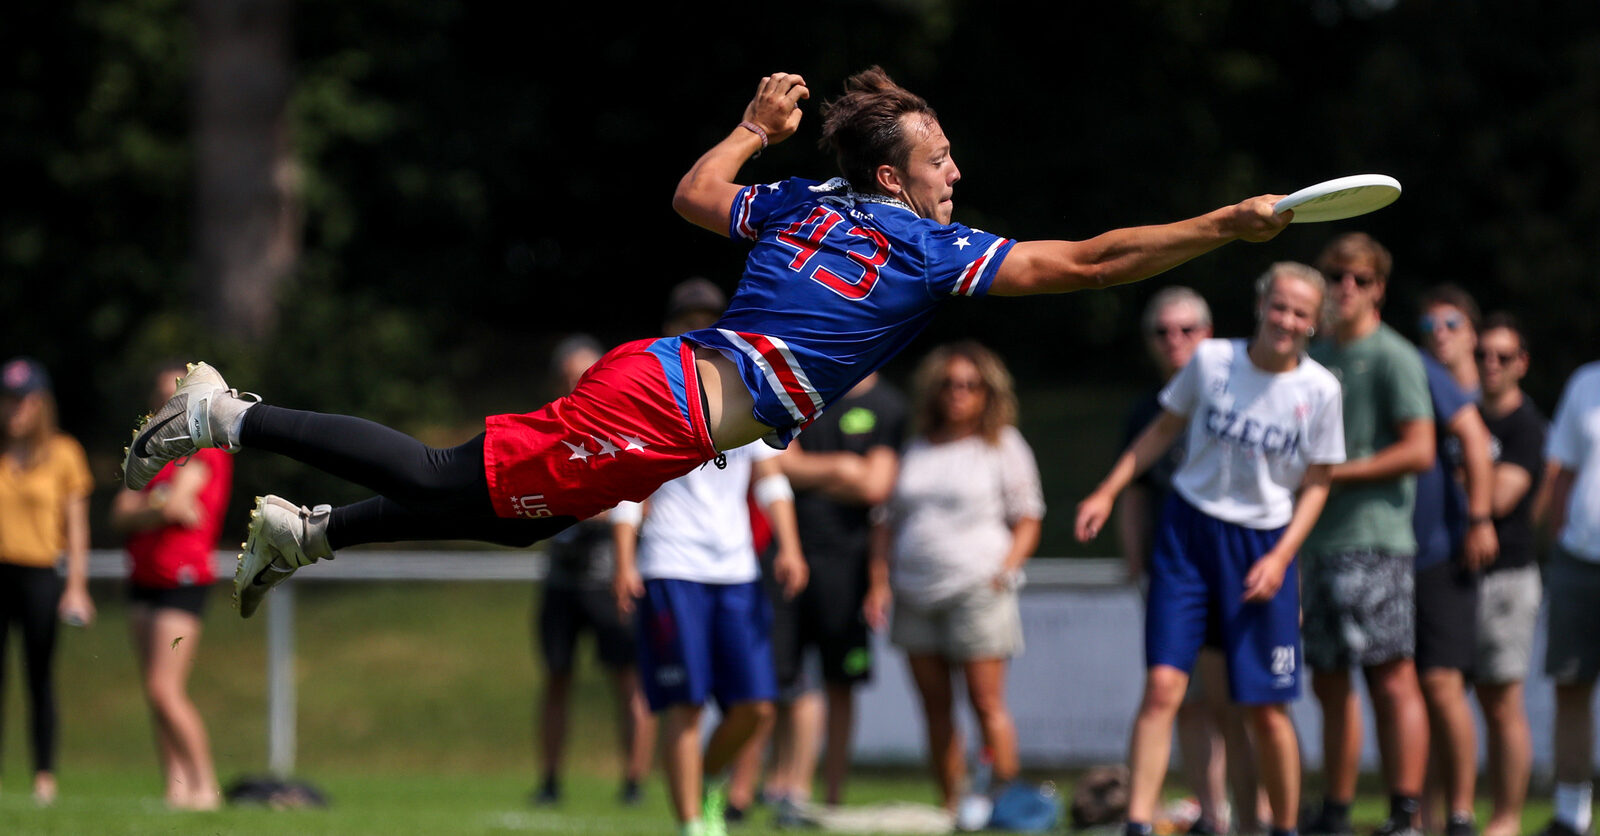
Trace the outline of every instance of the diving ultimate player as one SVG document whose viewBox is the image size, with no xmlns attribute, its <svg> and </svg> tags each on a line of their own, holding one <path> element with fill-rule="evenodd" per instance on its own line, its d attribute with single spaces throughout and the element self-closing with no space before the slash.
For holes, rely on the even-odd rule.
<svg viewBox="0 0 1600 836">
<path fill-rule="evenodd" d="M 186 375 L 176 396 L 137 428 L 123 465 L 128 488 L 139 489 L 167 462 L 206 447 L 276 451 L 371 489 L 379 495 L 348 506 L 305 508 L 271 495 L 258 500 L 234 581 L 240 612 L 251 615 L 267 591 L 296 570 L 347 546 L 380 541 L 465 539 L 525 547 L 623 500 L 642 500 L 659 485 L 754 439 L 783 446 L 824 408 L 909 343 L 946 299 L 959 296 L 1043 294 L 1111 286 L 1145 279 L 1234 240 L 1268 241 L 1288 223 L 1293 213 L 1274 214 L 1275 195 L 1259 196 L 1182 222 L 1109 231 L 1090 240 L 1019 242 L 951 222 L 953 187 L 961 176 L 933 109 L 875 67 L 847 79 L 844 95 L 823 105 L 822 145 L 835 151 L 844 179 L 739 186 L 734 179 L 747 159 L 797 131 L 809 90 L 800 75 L 780 73 L 763 78 L 739 125 L 695 163 L 678 185 L 673 207 L 691 223 L 753 243 L 745 271 L 726 313 L 712 328 L 619 346 L 594 366 L 572 393 L 530 414 L 488 416 L 484 433 L 457 447 L 438 450 L 369 420 L 279 408 L 239 396 L 212 367 L 200 363 Z"/>
</svg>

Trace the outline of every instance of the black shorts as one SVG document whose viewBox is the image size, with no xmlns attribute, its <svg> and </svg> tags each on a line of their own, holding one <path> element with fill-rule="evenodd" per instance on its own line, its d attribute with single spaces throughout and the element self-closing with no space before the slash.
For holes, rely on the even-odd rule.
<svg viewBox="0 0 1600 836">
<path fill-rule="evenodd" d="M 574 668 L 576 643 L 583 630 L 592 631 L 595 637 L 597 655 L 603 666 L 613 669 L 630 667 L 636 664 L 635 638 L 631 625 L 623 623 L 617 610 L 616 599 L 609 589 L 598 587 L 545 586 L 535 625 L 536 633 L 535 640 L 549 670 L 557 674 L 570 674 Z"/>
<path fill-rule="evenodd" d="M 779 690 L 791 693 L 802 677 L 806 649 L 814 646 L 820 654 L 823 681 L 834 684 L 853 684 L 870 679 L 872 668 L 871 635 L 861 609 L 869 586 L 865 553 L 843 557 L 808 554 L 810 578 L 806 588 L 792 600 L 785 601 L 771 578 L 770 568 L 763 574 L 774 609 L 772 641 Z"/>
<path fill-rule="evenodd" d="M 144 586 L 130 583 L 127 588 L 128 601 L 144 604 L 154 609 L 174 609 L 184 611 L 201 618 L 210 586 L 183 586 L 167 588 Z"/>
<path fill-rule="evenodd" d="M 1416 610 L 1416 644 L 1415 663 L 1418 670 L 1449 669 L 1470 672 L 1476 660 L 1477 638 L 1477 613 L 1479 601 L 1479 574 L 1464 569 L 1454 560 L 1447 560 L 1417 572 L 1415 582 Z"/>
</svg>

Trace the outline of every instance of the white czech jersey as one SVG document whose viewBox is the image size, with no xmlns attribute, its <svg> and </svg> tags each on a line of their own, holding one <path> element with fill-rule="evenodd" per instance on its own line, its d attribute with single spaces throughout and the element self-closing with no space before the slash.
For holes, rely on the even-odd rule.
<svg viewBox="0 0 1600 836">
<path fill-rule="evenodd" d="M 726 452 L 725 470 L 710 462 L 661 486 L 647 500 L 647 513 L 640 527 L 637 564 L 641 579 L 670 579 L 719 584 L 747 583 L 761 577 L 754 548 L 748 500 L 753 463 L 781 453 L 758 441 Z"/>
</svg>

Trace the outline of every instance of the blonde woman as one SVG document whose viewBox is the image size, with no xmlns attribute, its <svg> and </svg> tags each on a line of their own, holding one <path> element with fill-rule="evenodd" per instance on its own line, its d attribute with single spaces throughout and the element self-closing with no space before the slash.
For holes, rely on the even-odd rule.
<svg viewBox="0 0 1600 836">
<path fill-rule="evenodd" d="M 95 610 L 87 588 L 88 500 L 93 483 L 81 444 L 57 428 L 55 402 L 45 368 L 29 358 L 15 358 L 0 367 L 0 430 L 4 435 L 4 446 L 0 453 L 0 670 L 5 668 L 6 634 L 14 624 L 20 630 L 31 713 L 30 739 L 34 766 L 33 797 L 41 805 L 53 804 L 57 793 L 55 770 L 57 720 L 52 668 L 59 621 L 82 625 L 92 622 Z M 55 565 L 65 554 L 67 565 L 65 585 Z"/>
<path fill-rule="evenodd" d="M 886 519 L 875 532 L 871 590 L 865 606 L 869 623 L 882 627 L 891 594 L 894 606 L 890 640 L 905 650 L 925 715 L 931 765 L 945 806 L 954 811 L 963 785 L 964 754 L 953 723 L 953 675 L 963 677 L 997 786 L 1015 777 L 1019 770 L 1015 727 L 1004 697 L 1007 661 L 1023 649 L 1017 594 L 1023 564 L 1037 547 L 1044 508 L 1038 470 L 1031 450 L 1015 426 L 1017 407 L 1010 375 L 997 355 L 976 343 L 963 342 L 935 349 L 922 363 L 915 377 L 915 434 L 905 450 Z"/>
</svg>

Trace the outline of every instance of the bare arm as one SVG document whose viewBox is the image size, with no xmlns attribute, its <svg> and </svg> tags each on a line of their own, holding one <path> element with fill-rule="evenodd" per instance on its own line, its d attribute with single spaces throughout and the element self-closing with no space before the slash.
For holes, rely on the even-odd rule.
<svg viewBox="0 0 1600 836">
<path fill-rule="evenodd" d="M 1334 483 L 1389 480 L 1426 470 L 1434 463 L 1436 452 L 1436 441 L 1434 421 L 1428 418 L 1419 418 L 1400 423 L 1399 430 L 1400 439 L 1370 456 L 1333 466 L 1332 479 Z"/>
<path fill-rule="evenodd" d="M 673 199 L 673 208 L 686 220 L 719 234 L 727 235 L 731 219 L 731 205 L 740 188 L 734 180 L 744 164 L 764 148 L 760 134 L 741 126 L 736 128 L 725 138 L 702 155 L 680 181 Z M 745 109 L 742 119 L 765 129 L 768 144 L 778 143 L 792 135 L 799 126 L 802 114 L 798 102 L 810 97 L 804 81 L 799 75 L 779 73 L 762 78 L 755 96 Z"/>
<path fill-rule="evenodd" d="M 1010 296 L 1068 292 L 1106 287 L 1145 280 L 1235 240 L 1268 241 L 1286 226 L 1294 213 L 1274 214 L 1273 207 L 1281 195 L 1263 195 L 1200 216 L 1171 224 L 1115 229 L 1084 241 L 1034 241 L 1017 243 L 1003 261 L 989 291 L 991 295 Z"/>
<path fill-rule="evenodd" d="M 67 500 L 65 508 L 66 584 L 58 605 L 58 614 L 67 623 L 85 625 L 94 621 L 95 609 L 88 590 L 89 504 L 88 497 Z"/>
<path fill-rule="evenodd" d="M 873 630 L 882 630 L 888 625 L 888 613 L 892 598 L 890 583 L 889 555 L 892 547 L 892 530 L 887 522 L 879 521 L 874 524 L 870 532 L 868 573 L 869 577 L 869 588 L 863 604 L 863 617 Z"/>
<path fill-rule="evenodd" d="M 1512 462 L 1499 462 L 1494 465 L 1492 483 L 1491 513 L 1496 520 L 1507 516 L 1517 506 L 1532 487 L 1532 474 L 1525 468 Z"/>
<path fill-rule="evenodd" d="M 1499 544 L 1492 520 L 1493 463 L 1490 451 L 1491 435 L 1476 406 L 1470 404 L 1458 410 L 1448 423 L 1449 430 L 1460 441 L 1463 454 L 1464 483 L 1467 495 L 1469 521 L 1462 557 L 1467 569 L 1481 570 L 1493 562 L 1498 554 Z"/>
<path fill-rule="evenodd" d="M 1145 471 L 1170 448 L 1187 424 L 1188 417 L 1163 410 L 1119 458 L 1101 484 L 1078 505 L 1075 528 L 1076 536 L 1080 542 L 1086 542 L 1098 536 L 1114 505 L 1117 497 L 1136 477 Z"/>
<path fill-rule="evenodd" d="M 786 598 L 792 598 L 803 590 L 808 580 L 808 567 L 801 548 L 792 496 L 788 498 L 775 499 L 763 504 L 763 509 L 771 526 L 777 549 L 773 563 L 774 576 L 781 586 Z M 752 484 L 776 475 L 782 481 L 783 475 L 779 462 L 780 457 L 754 462 L 752 469 Z"/>
<path fill-rule="evenodd" d="M 613 590 L 619 613 L 626 619 L 632 615 L 636 601 L 644 596 L 644 586 L 637 568 L 637 550 L 639 525 L 629 520 L 618 519 L 619 515 L 613 515 L 612 528 L 614 556 Z"/>
<path fill-rule="evenodd" d="M 1246 576 L 1244 598 L 1248 601 L 1266 601 L 1275 596 L 1281 587 L 1287 569 L 1317 521 L 1324 506 L 1330 490 L 1332 465 L 1316 464 L 1308 467 L 1299 490 L 1291 520 L 1276 545 L 1254 563 Z"/>
<path fill-rule="evenodd" d="M 1042 529 L 1042 521 L 1036 517 L 1025 517 L 1016 521 L 1011 527 L 1012 536 L 1010 546 L 1003 560 L 1001 570 L 991 581 L 997 590 L 1010 587 L 1021 568 L 1037 549 Z"/>
<path fill-rule="evenodd" d="M 210 469 L 200 460 L 191 460 L 186 466 L 179 468 L 161 492 L 121 490 L 113 501 L 110 519 L 112 530 L 121 535 L 156 529 L 175 524 L 191 528 L 198 527 L 203 520 L 204 510 L 199 501 L 199 495 L 211 477 Z"/>
<path fill-rule="evenodd" d="M 779 458 L 783 471 L 797 490 L 820 490 L 832 500 L 867 506 L 876 506 L 887 500 L 898 474 L 898 454 L 888 446 L 872 447 L 864 455 L 844 451 L 814 453 L 792 444 L 788 451 Z"/>
<path fill-rule="evenodd" d="M 1533 512 L 1535 527 L 1544 530 L 1551 539 L 1558 537 L 1564 525 L 1571 490 L 1576 478 L 1576 471 L 1550 459 L 1547 463 L 1544 478 L 1536 499 Z"/>
</svg>

